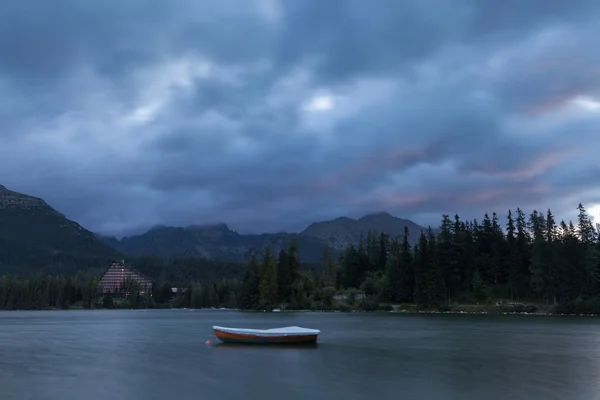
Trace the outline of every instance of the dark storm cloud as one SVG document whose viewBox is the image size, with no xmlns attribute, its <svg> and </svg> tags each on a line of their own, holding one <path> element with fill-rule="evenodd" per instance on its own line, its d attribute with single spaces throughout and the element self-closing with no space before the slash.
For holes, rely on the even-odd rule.
<svg viewBox="0 0 600 400">
<path fill-rule="evenodd" d="M 18 80 L 24 89 L 43 82 L 58 86 L 59 80 L 81 65 L 89 65 L 96 69 L 114 74 L 132 66 L 134 61 L 147 62 L 159 56 L 147 47 L 139 47 L 136 42 L 128 43 L 127 38 L 133 35 L 136 40 L 144 39 L 153 44 L 165 19 L 172 14 L 170 7 L 165 7 L 163 2 L 154 1 L 150 3 L 141 1 L 117 2 L 92 2 L 84 4 L 76 1 L 61 0 L 53 2 L 26 1 L 9 1 L 4 4 L 0 18 L 0 48 L 2 52 L 2 71 L 9 74 L 11 79 Z"/>
<path fill-rule="evenodd" d="M 600 53 L 596 52 L 600 9 L 595 1 L 423 1 L 295 0 L 118 1 L 86 2 L 62 0 L 49 3 L 33 1 L 7 1 L 0 16 L 0 119 L 0 184 L 44 198 L 56 208 L 94 230 L 111 233 L 129 232 L 159 223 L 181 225 L 226 221 L 235 229 L 256 231 L 298 229 L 312 221 L 383 210 L 435 226 L 440 213 L 460 213 L 473 218 L 494 210 L 504 215 L 508 208 L 554 207 L 557 215 L 571 218 L 577 202 L 600 203 L 596 156 L 592 150 L 600 145 Z"/>
<path fill-rule="evenodd" d="M 430 0 L 415 2 L 385 0 L 369 5 L 360 0 L 333 0 L 328 2 L 314 1 L 298 1 L 282 2 L 287 18 L 278 55 L 280 60 L 292 65 L 312 56 L 319 59 L 318 67 L 322 76 L 328 79 L 343 79 L 355 74 L 370 74 L 374 73 L 393 74 L 402 71 L 407 65 L 433 55 L 445 46 L 454 44 L 483 45 L 496 45 L 509 41 L 517 41 L 538 30 L 560 26 L 572 26 L 585 21 L 594 21 L 594 15 L 598 10 L 597 3 L 591 0 L 569 3 L 558 0 L 528 2 L 510 1 L 499 3 L 491 0 L 462 2 Z"/>
</svg>

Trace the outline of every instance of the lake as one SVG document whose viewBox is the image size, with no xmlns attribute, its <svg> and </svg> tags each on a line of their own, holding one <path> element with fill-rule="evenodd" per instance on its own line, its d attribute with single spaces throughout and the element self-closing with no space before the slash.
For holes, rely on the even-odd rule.
<svg viewBox="0 0 600 400">
<path fill-rule="evenodd" d="M 600 319 L 589 317 L 454 315 L 345 314 L 337 313 L 242 313 L 230 311 L 144 310 L 99 311 L 0 312 L 0 396 L 1 400 L 132 399 L 160 400 L 181 399 L 406 399 L 600 399 Z M 212 325 L 255 328 L 264 328 L 293 325 L 321 329 L 318 346 L 293 348 L 219 344 L 211 330 Z"/>
</svg>

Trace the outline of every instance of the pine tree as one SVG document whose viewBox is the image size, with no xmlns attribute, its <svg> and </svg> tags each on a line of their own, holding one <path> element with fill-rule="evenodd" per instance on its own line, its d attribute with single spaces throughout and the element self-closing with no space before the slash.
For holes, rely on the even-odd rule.
<svg viewBox="0 0 600 400">
<path fill-rule="evenodd" d="M 390 248 L 389 237 L 390 236 L 384 233 L 379 234 L 378 247 L 379 249 L 376 264 L 376 270 L 380 270 L 383 271 L 386 267 L 388 259 L 388 255 Z"/>
<path fill-rule="evenodd" d="M 299 279 L 300 275 L 301 267 L 301 263 L 297 255 L 298 250 L 298 246 L 295 241 L 290 244 L 288 251 L 288 260 L 289 274 L 290 282 L 292 283 Z"/>
<path fill-rule="evenodd" d="M 260 295 L 260 301 L 261 307 L 274 307 L 278 305 L 278 284 L 276 267 L 276 263 L 271 251 L 270 247 L 267 247 L 264 253 L 261 268 L 262 274 L 259 287 Z"/>
<path fill-rule="evenodd" d="M 384 299 L 393 302 L 401 302 L 402 278 L 402 266 L 400 262 L 399 254 L 393 252 L 387 260 L 385 271 L 385 292 L 383 295 Z"/>
<path fill-rule="evenodd" d="M 365 274 L 371 271 L 375 271 L 378 267 L 378 261 L 379 251 L 376 238 L 377 234 L 371 230 L 369 230 L 367 235 L 366 248 L 366 264 L 364 270 Z"/>
<path fill-rule="evenodd" d="M 561 225 L 561 251 L 559 256 L 561 267 L 561 296 L 563 301 L 572 301 L 585 293 L 581 291 L 587 287 L 587 281 L 585 265 L 583 258 L 582 246 L 579 240 L 577 230 L 571 220 L 568 225 L 564 221 Z"/>
<path fill-rule="evenodd" d="M 330 248 L 326 245 L 324 248 L 321 262 L 323 270 L 323 285 L 326 287 L 337 287 L 337 272 L 335 263 L 332 257 Z"/>
<path fill-rule="evenodd" d="M 508 211 L 507 222 L 506 228 L 507 232 L 506 236 L 507 246 L 507 255 L 505 261 L 508 276 L 509 294 L 511 299 L 519 299 L 519 282 L 521 278 L 521 258 L 519 254 L 519 249 L 516 236 L 516 229 L 511 209 Z"/>
<path fill-rule="evenodd" d="M 546 265 L 544 273 L 544 277 L 546 293 L 546 299 L 547 303 L 557 304 L 558 289 L 558 281 L 560 273 L 558 269 L 557 250 L 557 240 L 558 234 L 554 216 L 549 208 L 546 215 L 546 227 L 545 231 L 546 251 Z"/>
<path fill-rule="evenodd" d="M 486 301 L 490 297 L 489 289 L 486 283 L 482 278 L 478 270 L 475 270 L 472 279 L 473 295 L 478 302 Z"/>
<path fill-rule="evenodd" d="M 414 261 L 415 285 L 414 299 L 417 304 L 422 306 L 428 304 L 428 290 L 427 279 L 428 275 L 427 250 L 427 238 L 424 232 L 422 230 L 418 242 L 414 247 Z"/>
<path fill-rule="evenodd" d="M 545 230 L 546 222 L 543 215 L 534 210 L 530 216 L 529 224 L 531 233 L 533 238 L 532 247 L 531 272 L 531 287 L 539 301 L 544 294 L 546 289 L 546 284 L 544 276 L 547 263 L 547 244 L 545 240 Z"/>
<path fill-rule="evenodd" d="M 281 302 L 286 302 L 289 297 L 289 293 L 291 282 L 291 277 L 289 261 L 289 254 L 285 249 L 281 249 L 278 254 L 277 271 L 278 291 Z"/>
<path fill-rule="evenodd" d="M 519 293 L 529 294 L 531 275 L 531 238 L 527 229 L 527 224 L 525 214 L 520 208 L 517 208 L 516 229 L 517 233 L 516 237 L 521 269 L 519 276 L 520 276 Z"/>
<path fill-rule="evenodd" d="M 260 266 L 256 255 L 253 253 L 248 263 L 247 264 L 242 286 L 242 293 L 239 306 L 243 309 L 256 309 L 259 305 L 260 295 L 260 291 L 259 289 L 261 280 L 259 270 L 260 272 Z"/>
<path fill-rule="evenodd" d="M 447 302 L 446 289 L 444 278 L 439 262 L 439 256 L 437 248 L 437 240 L 430 226 L 427 235 L 427 249 L 426 256 L 428 267 L 427 266 L 428 274 L 427 280 L 428 290 L 428 302 L 432 305 L 439 305 Z"/>
<path fill-rule="evenodd" d="M 363 236 L 361 232 L 357 250 L 356 287 L 358 287 L 365 279 L 367 275 L 367 272 L 371 270 L 371 258 L 369 252 L 375 254 L 374 250 L 369 246 L 368 239 L 366 244 Z"/>
<path fill-rule="evenodd" d="M 403 302 L 411 302 L 414 300 L 415 284 L 415 277 L 412 251 L 409 239 L 409 231 L 407 226 L 405 226 L 404 231 L 403 238 L 399 254 L 399 264 L 401 272 L 401 277 L 398 301 Z"/>
<path fill-rule="evenodd" d="M 504 267 L 505 263 L 503 257 L 503 255 L 507 253 L 505 236 L 498 222 L 498 216 L 494 211 L 492 214 L 492 226 L 490 242 L 491 242 L 491 255 L 492 265 L 491 267 L 494 285 L 500 289 L 505 286 L 508 278 L 508 272 Z"/>
<path fill-rule="evenodd" d="M 459 277 L 455 276 L 455 269 L 458 262 L 456 248 L 454 242 L 454 235 L 452 231 L 452 222 L 447 214 L 442 215 L 442 221 L 440 227 L 440 232 L 438 238 L 438 244 L 437 249 L 440 269 L 445 281 L 449 283 L 448 288 L 448 298 L 453 297 L 457 295 L 459 291 L 458 285 L 460 281 Z"/>
<path fill-rule="evenodd" d="M 340 257 L 341 264 L 343 275 L 343 283 L 344 287 L 349 288 L 355 288 L 359 287 L 360 283 L 360 263 L 359 252 L 352 244 L 343 251 Z"/>
<path fill-rule="evenodd" d="M 600 282 L 600 272 L 598 268 L 598 258 L 596 242 L 596 238 L 597 234 L 584 206 L 580 203 L 577 208 L 579 212 L 578 217 L 578 230 L 581 247 L 581 259 L 583 264 L 582 267 L 586 273 L 586 291 L 588 295 L 596 295 L 598 291 L 598 285 Z"/>
<path fill-rule="evenodd" d="M 456 280 L 456 284 L 458 288 L 457 293 L 467 293 L 471 292 L 471 281 L 474 269 L 475 253 L 475 244 L 474 242 L 472 224 L 469 222 L 461 222 L 459 216 L 455 215 L 454 227 L 453 229 L 454 239 L 453 237 L 454 246 L 458 261 L 454 268 L 454 276 Z"/>
</svg>

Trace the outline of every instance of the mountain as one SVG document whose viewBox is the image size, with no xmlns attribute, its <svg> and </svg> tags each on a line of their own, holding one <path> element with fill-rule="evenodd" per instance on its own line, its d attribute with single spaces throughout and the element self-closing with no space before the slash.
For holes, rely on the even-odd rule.
<svg viewBox="0 0 600 400">
<path fill-rule="evenodd" d="M 0 184 L 0 273 L 28 274 L 34 272 L 45 272 L 59 274 L 69 274 L 89 269 L 101 272 L 112 259 L 145 256 L 157 256 L 166 258 L 197 257 L 235 261 L 246 261 L 253 251 L 262 252 L 268 245 L 275 254 L 282 248 L 286 248 L 293 242 L 298 243 L 298 255 L 305 262 L 316 262 L 320 260 L 325 244 L 332 248 L 333 257 L 337 257 L 348 244 L 358 244 L 361 234 L 366 236 L 370 230 L 396 236 L 402 234 L 405 225 L 409 227 L 411 240 L 415 241 L 423 228 L 411 221 L 395 217 L 387 213 L 377 213 L 354 219 L 344 217 L 329 221 L 313 223 L 300 233 L 288 233 L 240 234 L 232 230 L 224 223 L 212 225 L 194 225 L 186 227 L 155 226 L 145 233 L 120 239 L 113 237 L 94 234 L 55 210 L 42 199 L 9 190 Z"/>
<path fill-rule="evenodd" d="M 409 236 L 411 243 L 416 243 L 421 231 L 425 228 L 409 220 L 399 218 L 393 216 L 386 212 L 380 212 L 366 215 L 359 219 L 354 219 L 346 217 L 342 217 L 329 221 L 317 222 L 310 225 L 300 234 L 303 236 L 314 237 L 333 248 L 338 249 L 342 249 L 351 244 L 358 244 L 361 234 L 366 237 L 370 230 L 375 232 L 388 234 L 392 237 L 400 236 L 404 234 L 404 227 L 407 226 L 409 230 Z"/>
<path fill-rule="evenodd" d="M 0 272 L 21 273 L 28 273 L 36 271 L 43 271 L 55 273 L 70 273 L 76 270 L 91 268 L 97 269 L 104 268 L 111 259 L 123 257 L 123 255 L 103 241 L 98 239 L 95 234 L 85 229 L 75 222 L 70 220 L 47 204 L 44 200 L 9 190 L 5 187 L 0 185 Z"/>
<path fill-rule="evenodd" d="M 344 217 L 329 221 L 314 223 L 300 233 L 240 234 L 232 230 L 225 224 L 187 226 L 189 227 L 154 227 L 144 234 L 126 237 L 119 240 L 113 237 L 99 236 L 104 241 L 122 252 L 132 256 L 150 255 L 164 257 L 199 256 L 209 258 L 237 261 L 245 261 L 253 251 L 260 252 L 269 245 L 274 252 L 278 252 L 281 247 L 288 247 L 293 240 L 298 243 L 299 257 L 306 262 L 316 262 L 320 260 L 325 244 L 332 248 L 333 257 L 337 257 L 348 244 L 358 244 L 361 233 L 366 237 L 369 230 L 397 236 L 403 234 L 405 224 L 409 228 L 411 241 L 416 241 L 420 232 L 424 228 L 411 221 L 391 216 L 387 213 L 378 213 L 365 216 L 357 220 Z"/>
<path fill-rule="evenodd" d="M 144 234 L 126 237 L 119 240 L 113 237 L 99 236 L 104 241 L 119 250 L 131 256 L 153 255 L 153 256 L 174 258 L 179 257 L 201 257 L 237 261 L 246 261 L 253 251 L 262 252 L 268 245 L 276 253 L 282 248 L 286 248 L 295 240 L 298 244 L 299 256 L 304 260 L 319 260 L 323 251 L 323 243 L 318 239 L 308 236 L 304 237 L 298 234 L 291 233 L 257 234 L 244 235 L 231 230 L 225 223 L 213 225 L 198 225 L 185 227 L 154 227 Z"/>
</svg>

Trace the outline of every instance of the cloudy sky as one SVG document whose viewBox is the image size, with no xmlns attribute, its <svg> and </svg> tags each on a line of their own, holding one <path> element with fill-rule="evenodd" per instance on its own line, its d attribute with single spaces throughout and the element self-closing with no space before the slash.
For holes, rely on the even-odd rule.
<svg viewBox="0 0 600 400">
<path fill-rule="evenodd" d="M 240 232 L 300 230 L 313 221 L 383 210 L 422 224 L 437 224 L 443 212 L 473 218 L 494 210 L 504 215 L 509 208 L 551 208 L 559 218 L 574 218 L 578 201 L 600 216 L 600 7 L 597 1 L 528 0 L 372 0 L 89 0 L 6 0 L 0 14 L 0 183 L 14 190 L 38 196 L 91 231 L 124 235 L 157 224 L 184 225 L 224 221 Z"/>
</svg>

